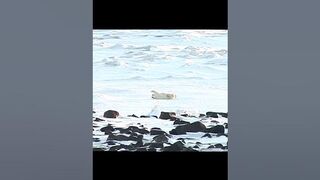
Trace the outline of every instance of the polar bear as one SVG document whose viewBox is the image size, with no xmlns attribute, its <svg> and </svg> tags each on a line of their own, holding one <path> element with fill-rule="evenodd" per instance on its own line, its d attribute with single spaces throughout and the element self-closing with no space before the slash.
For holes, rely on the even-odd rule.
<svg viewBox="0 0 320 180">
<path fill-rule="evenodd" d="M 175 99 L 176 97 L 176 95 L 174 94 L 164 93 L 160 93 L 154 90 L 150 91 L 153 93 L 152 96 L 153 99 Z"/>
</svg>

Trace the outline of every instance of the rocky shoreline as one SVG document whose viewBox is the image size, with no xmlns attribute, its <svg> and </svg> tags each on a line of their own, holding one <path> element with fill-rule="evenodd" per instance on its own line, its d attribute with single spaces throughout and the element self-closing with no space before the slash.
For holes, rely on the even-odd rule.
<svg viewBox="0 0 320 180">
<path fill-rule="evenodd" d="M 177 114 L 174 112 L 163 112 L 158 116 L 148 116 L 144 115 L 138 116 L 134 114 L 121 118 L 119 112 L 113 110 L 109 110 L 104 112 L 102 116 L 97 116 L 95 111 L 93 114 L 93 151 L 149 151 L 164 152 L 169 151 L 173 152 L 188 151 L 192 152 L 205 151 L 228 151 L 228 145 L 227 140 L 228 136 L 228 113 L 218 112 L 207 112 L 198 116 L 186 114 Z"/>
</svg>

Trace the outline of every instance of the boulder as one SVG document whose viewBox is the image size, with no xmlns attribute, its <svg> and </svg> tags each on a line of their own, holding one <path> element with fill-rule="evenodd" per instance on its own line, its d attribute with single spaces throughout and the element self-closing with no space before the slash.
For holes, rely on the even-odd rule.
<svg viewBox="0 0 320 180">
<path fill-rule="evenodd" d="M 94 121 L 96 122 L 100 122 L 105 120 L 99 118 L 95 118 Z"/>
<path fill-rule="evenodd" d="M 180 120 L 175 120 L 173 124 L 176 125 L 186 124 L 190 124 L 191 123 L 186 121 Z"/>
<path fill-rule="evenodd" d="M 210 112 L 206 112 L 206 116 L 209 117 L 218 118 L 218 114 L 215 112 L 214 112 L 208 111 Z"/>
<path fill-rule="evenodd" d="M 171 119 L 171 118 L 176 116 L 176 113 L 174 112 L 161 112 L 160 117 L 158 118 L 163 119 Z"/>
<path fill-rule="evenodd" d="M 225 129 L 223 125 L 217 125 L 210 128 L 208 128 L 207 127 L 206 132 L 211 133 L 224 133 L 225 131 Z"/>
<path fill-rule="evenodd" d="M 135 126 L 130 126 L 126 129 L 133 131 L 131 132 L 137 132 L 141 134 L 148 134 L 149 132 L 149 131 L 145 129 L 141 129 Z"/>
<path fill-rule="evenodd" d="M 200 138 L 203 138 L 205 137 L 212 138 L 211 134 L 207 133 Z"/>
<path fill-rule="evenodd" d="M 173 152 L 184 151 L 186 148 L 182 142 L 180 141 L 178 141 L 173 144 L 169 146 L 162 148 L 162 151 L 169 151 Z"/>
<path fill-rule="evenodd" d="M 168 136 L 167 138 L 164 134 L 161 134 L 156 136 L 152 139 L 157 143 L 163 143 L 168 142 L 169 138 L 168 140 Z"/>
<path fill-rule="evenodd" d="M 152 128 L 150 131 L 150 135 L 164 135 L 168 134 L 164 131 L 163 131 L 159 128 L 160 129 L 156 128 L 158 129 Z"/>
<path fill-rule="evenodd" d="M 199 118 L 206 116 L 205 114 L 201 114 L 200 113 Z"/>
<path fill-rule="evenodd" d="M 153 148 L 151 149 L 156 148 L 163 148 L 163 143 L 151 143 L 149 147 L 149 148 Z"/>
<path fill-rule="evenodd" d="M 116 130 L 110 125 L 107 125 L 107 126 L 100 129 L 100 131 L 104 132 L 106 134 L 110 134 L 114 131 Z"/>
<path fill-rule="evenodd" d="M 175 129 L 179 132 L 205 132 L 206 128 L 206 126 L 202 123 L 198 121 L 188 124 L 179 126 L 178 125 Z"/>
<path fill-rule="evenodd" d="M 130 115 L 127 116 L 130 117 L 138 118 L 139 117 L 134 114 Z"/>
<path fill-rule="evenodd" d="M 109 110 L 105 112 L 103 116 L 103 117 L 108 118 L 117 118 L 119 116 L 119 112 L 118 112 L 114 110 Z"/>
</svg>

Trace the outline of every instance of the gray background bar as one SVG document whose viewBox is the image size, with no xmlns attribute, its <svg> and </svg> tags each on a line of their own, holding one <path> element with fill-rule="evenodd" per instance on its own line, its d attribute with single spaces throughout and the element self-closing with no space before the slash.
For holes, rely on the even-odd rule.
<svg viewBox="0 0 320 180">
<path fill-rule="evenodd" d="M 0 180 L 88 180 L 92 178 L 92 158 L 91 131 L 92 77 L 91 67 L 92 61 L 92 0 L 56 0 L 52 1 L 46 0 L 9 0 L 0 2 L 0 70 L 0 112 L 1 116 L 0 133 Z"/>
<path fill-rule="evenodd" d="M 319 82 L 320 52 L 319 46 L 320 38 L 319 10 L 320 2 L 316 1 L 299 1 L 295 0 L 287 1 L 270 0 L 266 1 L 245 0 L 241 1 L 235 0 L 229 0 L 229 110 L 230 114 L 229 145 L 229 180 L 286 180 L 319 179 L 320 146 L 319 141 L 320 115 L 319 110 L 320 106 L 320 86 Z"/>
</svg>

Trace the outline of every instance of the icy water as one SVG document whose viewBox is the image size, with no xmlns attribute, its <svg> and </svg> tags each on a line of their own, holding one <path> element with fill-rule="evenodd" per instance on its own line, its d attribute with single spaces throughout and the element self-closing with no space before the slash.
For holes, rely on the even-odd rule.
<svg viewBox="0 0 320 180">
<path fill-rule="evenodd" d="M 161 111 L 170 111 L 179 112 L 186 111 L 192 114 L 204 113 L 208 111 L 227 112 L 228 92 L 228 63 L 227 30 L 114 30 L 93 30 L 93 107 L 98 115 L 109 109 L 117 110 L 123 117 L 131 114 L 142 115 L 159 115 Z M 159 92 L 173 93 L 178 97 L 174 100 L 155 100 L 151 98 L 151 90 L 155 90 Z"/>
<path fill-rule="evenodd" d="M 158 127 L 168 133 L 177 126 L 172 121 L 153 118 L 135 118 L 126 116 L 134 114 L 138 116 L 145 115 L 155 115 L 159 117 L 161 111 L 176 112 L 178 118 L 190 123 L 198 121 L 204 124 L 207 128 L 228 123 L 228 119 L 220 116 L 216 118 L 206 117 L 199 118 L 200 113 L 204 114 L 209 111 L 220 112 L 228 112 L 228 59 L 227 30 L 192 30 L 93 30 L 93 104 L 94 116 L 103 121 L 93 121 L 93 147 L 108 151 L 112 146 L 107 144 L 109 136 L 101 132 L 101 128 L 111 124 L 114 127 L 126 128 L 130 126 L 143 127 L 150 131 L 151 128 Z M 228 129 L 226 128 L 223 136 L 211 132 L 212 138 L 202 137 L 205 132 L 189 132 L 183 135 L 172 135 L 169 140 L 164 146 L 169 146 L 183 138 L 185 147 L 193 147 L 198 144 L 197 151 L 227 151 L 226 149 L 212 148 L 212 145 L 221 144 L 227 148 L 227 139 Z M 170 100 L 156 100 L 151 98 L 153 90 L 163 93 L 172 93 L 176 95 L 176 99 Z M 103 113 L 108 110 L 117 110 L 121 115 L 117 118 L 104 118 Z M 145 134 L 143 138 L 143 143 L 152 143 L 155 135 Z M 115 145 L 130 145 L 136 142 L 124 141 L 118 141 Z M 184 117 L 179 115 L 185 113 L 195 117 Z M 114 134 L 119 135 L 119 131 L 113 131 Z"/>
</svg>

